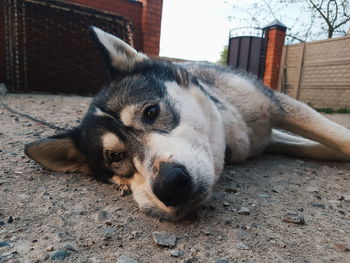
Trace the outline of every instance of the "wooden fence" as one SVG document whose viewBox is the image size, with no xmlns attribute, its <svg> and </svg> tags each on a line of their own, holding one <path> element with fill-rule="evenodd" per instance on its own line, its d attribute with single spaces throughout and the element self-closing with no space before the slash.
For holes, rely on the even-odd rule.
<svg viewBox="0 0 350 263">
<path fill-rule="evenodd" d="M 325 40 L 284 46 L 282 55 L 278 86 L 278 90 L 288 94 L 292 97 L 304 102 L 315 108 L 350 108 L 350 36 L 336 38 Z"/>
</svg>

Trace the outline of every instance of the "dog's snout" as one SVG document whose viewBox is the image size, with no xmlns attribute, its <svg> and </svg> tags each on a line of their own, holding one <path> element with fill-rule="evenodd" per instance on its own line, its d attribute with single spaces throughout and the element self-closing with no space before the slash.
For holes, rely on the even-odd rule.
<svg viewBox="0 0 350 263">
<path fill-rule="evenodd" d="M 161 201 L 167 206 L 177 206 L 186 202 L 190 199 L 192 188 L 192 182 L 190 177 L 185 167 L 181 165 L 174 163 L 160 163 L 158 175 L 153 185 L 153 191 L 157 198 Z"/>
</svg>

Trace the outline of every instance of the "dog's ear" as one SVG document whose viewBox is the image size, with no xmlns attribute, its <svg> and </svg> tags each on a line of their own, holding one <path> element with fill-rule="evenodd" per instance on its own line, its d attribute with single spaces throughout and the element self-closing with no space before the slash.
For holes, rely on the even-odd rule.
<svg viewBox="0 0 350 263">
<path fill-rule="evenodd" d="M 122 40 L 117 37 L 110 34 L 96 27 L 89 27 L 90 31 L 93 38 L 100 49 L 106 61 L 112 76 L 121 72 L 127 72 L 132 70 L 136 62 L 142 61 L 148 59 L 146 55 L 138 52 Z"/>
<path fill-rule="evenodd" d="M 25 154 L 32 159 L 43 166 L 53 170 L 66 172 L 71 171 L 78 171 L 87 174 L 91 174 L 85 155 L 78 149 L 76 141 L 78 134 L 78 128 L 69 132 L 39 140 L 25 145 Z"/>
</svg>

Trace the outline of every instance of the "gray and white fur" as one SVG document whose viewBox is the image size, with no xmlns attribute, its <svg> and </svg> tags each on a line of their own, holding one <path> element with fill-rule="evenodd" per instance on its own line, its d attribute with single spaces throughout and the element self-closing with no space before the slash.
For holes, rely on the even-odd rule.
<svg viewBox="0 0 350 263">
<path fill-rule="evenodd" d="M 139 207 L 146 212 L 174 219 L 181 218 L 197 207 L 208 198 L 226 163 L 242 162 L 265 151 L 313 159 L 346 161 L 350 160 L 350 134 L 349 130 L 325 118 L 306 105 L 268 88 L 252 75 L 234 72 L 227 68 L 205 62 L 177 63 L 151 58 L 138 52 L 118 38 L 94 27 L 91 30 L 93 37 L 100 48 L 110 69 L 112 80 L 94 99 L 80 126 L 66 133 L 43 139 L 26 145 L 25 151 L 27 155 L 42 165 L 54 170 L 63 171 L 78 171 L 91 175 L 100 180 L 129 186 Z M 295 136 L 281 132 L 275 128 L 287 130 L 304 137 Z"/>
</svg>

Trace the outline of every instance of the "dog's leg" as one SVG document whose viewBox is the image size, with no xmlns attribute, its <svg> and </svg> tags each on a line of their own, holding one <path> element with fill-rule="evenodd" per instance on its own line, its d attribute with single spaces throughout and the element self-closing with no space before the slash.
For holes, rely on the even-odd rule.
<svg viewBox="0 0 350 263">
<path fill-rule="evenodd" d="M 291 135 L 277 130 L 273 130 L 270 142 L 264 152 L 287 155 L 302 158 L 331 161 L 350 161 L 350 157 L 334 149 L 319 143 L 300 137 Z"/>
<path fill-rule="evenodd" d="M 283 94 L 276 93 L 279 105 L 275 104 L 272 116 L 272 126 L 286 130 L 302 136 L 309 139 L 320 143 L 334 149 L 342 152 L 348 156 L 350 156 L 350 130 L 338 124 L 331 121 L 314 110 L 310 107 Z"/>
</svg>

